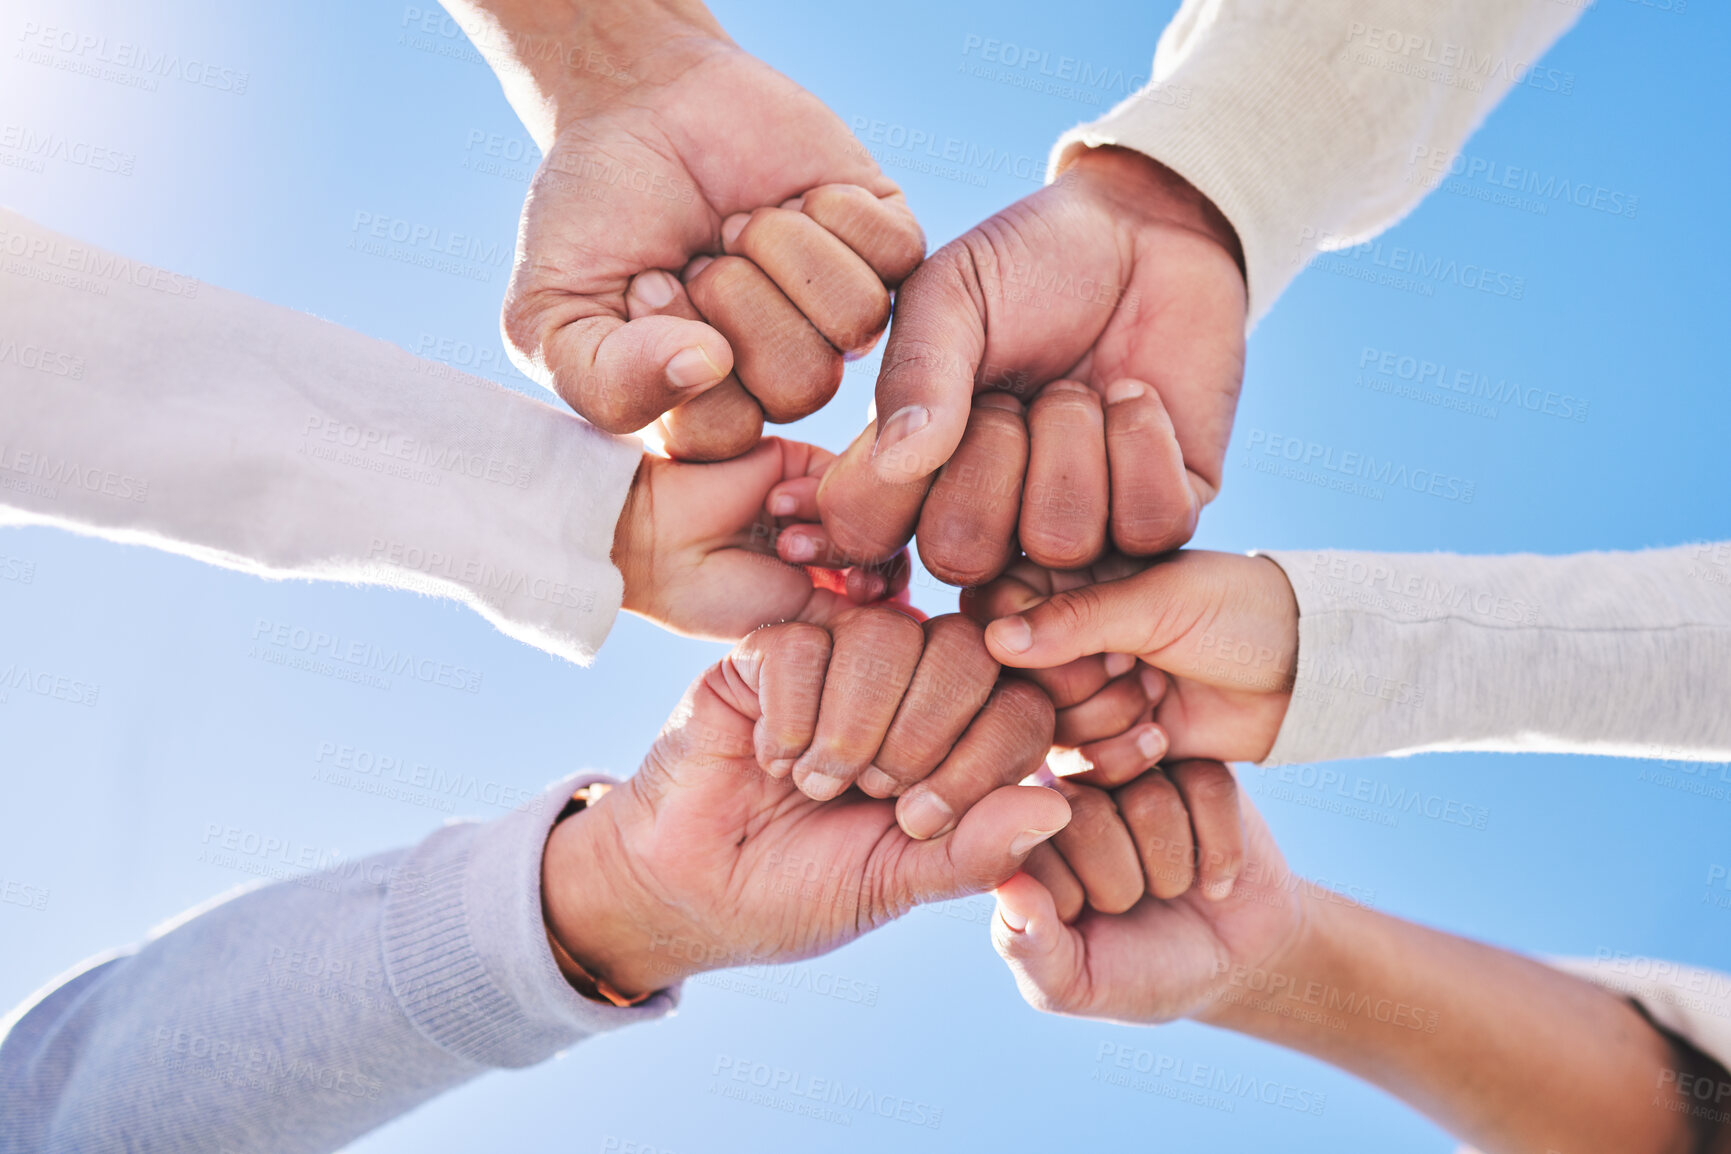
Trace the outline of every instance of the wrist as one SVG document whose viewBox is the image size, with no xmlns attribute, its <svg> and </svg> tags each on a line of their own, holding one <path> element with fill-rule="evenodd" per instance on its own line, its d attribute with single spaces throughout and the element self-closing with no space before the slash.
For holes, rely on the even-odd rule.
<svg viewBox="0 0 1731 1154">
<path fill-rule="evenodd" d="M 1351 985 L 1334 963 L 1351 952 L 1341 944 L 1350 929 L 1343 923 L 1341 897 L 1295 877 L 1297 888 L 1294 923 L 1281 945 L 1255 963 L 1236 960 L 1223 964 L 1207 1011 L 1193 1016 L 1200 1022 L 1292 1048 L 1304 1049 L 1298 1038 L 1311 1030 L 1328 1031 L 1325 1023 L 1329 991 Z"/>
<path fill-rule="evenodd" d="M 648 492 L 650 475 L 655 459 L 646 452 L 640 460 L 626 495 L 615 529 L 610 558 L 622 577 L 622 608 L 634 612 L 642 612 L 641 595 L 653 572 L 652 534 L 649 526 L 651 502 Z"/>
<path fill-rule="evenodd" d="M 1235 229 L 1216 205 L 1181 175 L 1144 153 L 1116 145 L 1073 148 L 1060 160 L 1056 179 L 1060 182 L 1069 179 L 1083 180 L 1106 190 L 1119 205 L 1118 216 L 1183 227 L 1215 242 L 1235 261 L 1242 275 L 1246 268 L 1242 245 Z"/>
<path fill-rule="evenodd" d="M 590 977 L 631 999 L 677 983 L 693 972 L 674 953 L 662 947 L 673 935 L 655 932 L 653 920 L 644 915 L 650 904 L 634 900 L 635 890 L 628 871 L 619 869 L 626 851 L 610 816 L 594 805 L 556 824 L 544 850 L 542 877 L 543 916 L 550 940 Z"/>
<path fill-rule="evenodd" d="M 702 55 L 733 44 L 700 0 L 443 0 L 446 6 L 498 77 L 508 98 L 545 153 L 557 132 L 638 86 L 676 76 Z"/>
</svg>

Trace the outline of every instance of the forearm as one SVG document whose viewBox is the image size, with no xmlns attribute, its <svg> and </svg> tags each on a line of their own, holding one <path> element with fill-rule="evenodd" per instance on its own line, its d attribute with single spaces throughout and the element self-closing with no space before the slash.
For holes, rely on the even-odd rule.
<svg viewBox="0 0 1731 1154">
<path fill-rule="evenodd" d="M 1666 759 L 1731 760 L 1731 712 L 1725 709 L 1726 670 L 1731 668 L 1731 544 L 1709 544 L 1639 553 L 1485 557 L 1442 554 L 1269 553 L 1287 574 L 1299 604 L 1298 671 L 1290 705 L 1268 761 L 1274 764 L 1438 750 L 1577 752 Z"/>
<path fill-rule="evenodd" d="M 1366 909 L 1316 890 L 1306 897 L 1306 928 L 1286 953 L 1259 970 L 1232 972 L 1209 1022 L 1310 1054 L 1379 1085 L 1489 1154 L 1550 1150 L 1686 1154 L 1696 1138 L 1686 1115 L 1665 1108 L 1676 1092 L 1677 1052 L 1628 1002 L 1589 983 L 1522 957 Z"/>
<path fill-rule="evenodd" d="M 341 863 L 237 896 L 175 926 L 137 951 L 86 970 L 15 1013 L 0 1041 L 0 1149 L 57 1152 L 120 1148 L 144 1152 L 211 1149 L 329 1151 L 490 1068 L 529 1065 L 597 1032 L 659 1015 L 672 1004 L 664 995 L 633 1011 L 585 1001 L 560 977 L 546 942 L 539 900 L 541 853 L 553 816 L 574 783 L 562 783 L 519 811 L 490 823 L 446 826 L 412 849 Z M 206 843 L 212 857 L 246 856 L 244 839 L 216 829 Z"/>
<path fill-rule="evenodd" d="M 690 40 L 727 40 L 725 33 L 700 0 L 440 0 L 495 72 L 510 104 L 545 153 L 559 127 L 633 85 L 663 76 L 683 58 L 681 47 Z"/>
<path fill-rule="evenodd" d="M 247 572 L 393 586 L 466 601 L 510 635 L 571 659 L 586 660 L 604 639 L 622 598 L 621 577 L 610 560 L 615 528 L 642 451 L 634 439 L 607 437 L 566 412 L 326 322 L 127 260 L 0 210 L 0 242 L 13 260 L 0 285 L 7 335 L 26 355 L 0 358 L 0 523 L 47 523 L 118 541 L 147 544 Z M 373 655 L 329 638 L 276 638 L 275 623 L 261 622 L 253 640 L 291 658 L 368 666 Z"/>
<path fill-rule="evenodd" d="M 1251 323 L 1260 318 L 1314 254 L 1365 241 L 1403 217 L 1435 184 L 1462 143 L 1515 82 L 1560 86 L 1573 79 L 1532 65 L 1579 15 L 1579 6 L 1535 0 L 1186 0 L 1160 40 L 1149 84 L 1100 119 L 1064 134 L 1053 151 L 1054 169 L 1079 147 L 1112 143 L 1143 152 L 1175 170 L 1218 206 L 1236 230 L 1246 253 Z"/>
</svg>

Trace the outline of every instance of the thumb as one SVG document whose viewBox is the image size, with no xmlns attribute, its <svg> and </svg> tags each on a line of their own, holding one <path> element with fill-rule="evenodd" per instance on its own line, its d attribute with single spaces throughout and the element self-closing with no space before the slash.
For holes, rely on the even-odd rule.
<svg viewBox="0 0 1731 1154">
<path fill-rule="evenodd" d="M 951 244 L 921 265 L 899 290 L 876 391 L 875 419 L 826 476 L 819 498 L 823 521 L 833 543 L 854 561 L 880 561 L 891 555 L 912 536 L 933 473 L 950 458 L 960 443 L 970 415 L 977 371 L 987 342 L 976 275 L 963 250 Z"/>
<path fill-rule="evenodd" d="M 990 890 L 1015 873 L 1034 848 L 1061 830 L 1070 821 L 1070 805 L 1058 791 L 1041 786 L 1005 786 L 996 790 L 967 810 L 956 829 L 944 837 L 901 845 L 902 853 L 892 862 L 884 896 L 891 910 L 950 899 Z"/>
<path fill-rule="evenodd" d="M 1072 1004 L 1072 993 L 1080 984 L 1085 973 L 1085 948 L 1082 933 L 1062 923 L 1050 890 L 1028 874 L 1020 872 L 997 888 L 997 914 L 991 925 L 993 946 L 1009 967 L 1026 1002 L 1040 1010 L 1051 1012 Z"/>
<path fill-rule="evenodd" d="M 1052 668 L 1085 656 L 1102 653 L 1148 654 L 1171 642 L 1164 634 L 1173 624 L 1159 611 L 1174 602 L 1179 578 L 1175 567 L 1157 565 L 1134 576 L 1060 592 L 1015 615 L 997 618 L 987 626 L 985 637 L 992 656 L 1004 665 L 1020 668 Z"/>
<path fill-rule="evenodd" d="M 723 381 L 733 369 L 733 353 L 725 338 L 707 323 L 671 316 L 647 316 L 626 322 L 613 315 L 593 315 L 570 322 L 547 333 L 539 353 L 553 389 L 582 416 L 606 432 L 629 433 L 649 424 L 669 409 L 689 401 Z"/>
</svg>

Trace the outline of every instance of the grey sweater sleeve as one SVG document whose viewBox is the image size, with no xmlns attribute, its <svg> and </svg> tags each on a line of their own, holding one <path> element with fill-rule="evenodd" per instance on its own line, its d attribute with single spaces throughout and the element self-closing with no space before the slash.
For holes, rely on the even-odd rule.
<svg viewBox="0 0 1731 1154">
<path fill-rule="evenodd" d="M 676 1005 L 676 992 L 663 992 L 636 1009 L 619 1009 L 585 1000 L 561 978 L 546 941 L 540 904 L 540 857 L 551 825 L 581 777 L 554 786 L 525 809 L 488 823 L 451 823 L 419 844 L 238 893 L 182 916 L 138 949 L 100 958 L 59 979 L 0 1022 L 0 1153 L 329 1151 L 492 1067 L 526 1067 L 603 1030 L 661 1016 Z"/>
<path fill-rule="evenodd" d="M 1299 655 L 1291 703 L 1268 764 L 1452 750 L 1570 752 L 1699 761 L 1731 761 L 1731 541 L 1633 553 L 1484 557 L 1431 554 L 1390 555 L 1336 552 L 1270 552 L 1290 580 L 1299 604 Z"/>
</svg>

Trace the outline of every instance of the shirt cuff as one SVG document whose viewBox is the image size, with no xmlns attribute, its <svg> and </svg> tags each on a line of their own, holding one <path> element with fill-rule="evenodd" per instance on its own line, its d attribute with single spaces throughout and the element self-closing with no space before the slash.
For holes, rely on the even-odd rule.
<svg viewBox="0 0 1731 1154">
<path fill-rule="evenodd" d="M 557 783 L 519 811 L 487 823 L 447 825 L 413 850 L 390 881 L 384 918 L 387 980 L 404 1013 L 426 1037 L 447 1051 L 485 1066 L 518 1067 L 535 1064 L 591 1035 L 672 1014 L 679 1000 L 679 988 L 660 991 L 639 1006 L 622 1008 L 591 1001 L 574 990 L 559 971 L 548 944 L 541 904 L 542 856 L 550 830 L 575 788 L 612 778 L 588 772 Z"/>
</svg>

